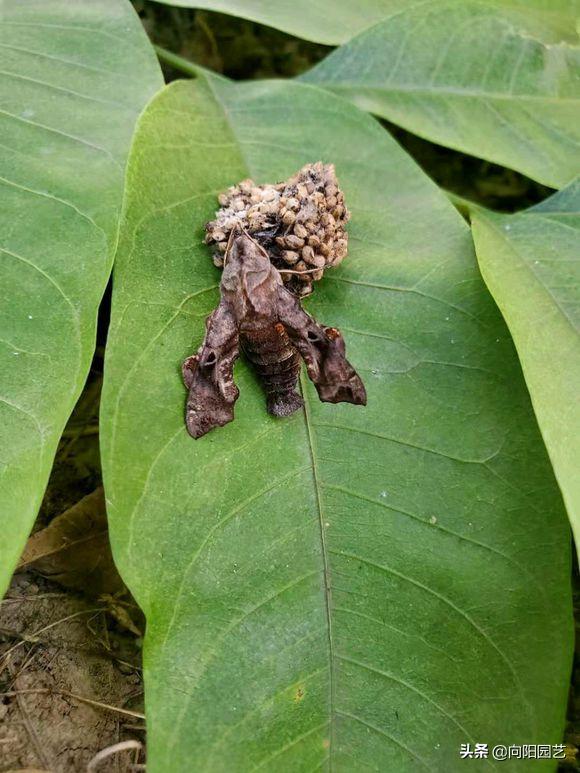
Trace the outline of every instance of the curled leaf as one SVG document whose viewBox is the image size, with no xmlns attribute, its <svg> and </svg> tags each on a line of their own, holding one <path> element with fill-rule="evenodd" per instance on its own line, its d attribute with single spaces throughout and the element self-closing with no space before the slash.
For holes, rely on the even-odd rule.
<svg viewBox="0 0 580 773">
<path fill-rule="evenodd" d="M 124 585 L 114 565 L 109 543 L 105 502 L 103 488 L 99 487 L 56 518 L 45 528 L 32 535 L 27 543 L 18 565 L 18 569 L 30 567 L 59 584 L 97 596 L 104 593 L 112 594 L 123 589 Z"/>
</svg>

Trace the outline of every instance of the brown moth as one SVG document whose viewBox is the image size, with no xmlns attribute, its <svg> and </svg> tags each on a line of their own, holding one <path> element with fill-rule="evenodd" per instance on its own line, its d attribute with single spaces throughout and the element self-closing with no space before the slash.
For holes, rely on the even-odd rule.
<svg viewBox="0 0 580 773">
<path fill-rule="evenodd" d="M 347 402 L 359 405 L 366 405 L 366 393 L 362 381 L 345 357 L 344 340 L 337 329 L 320 325 L 302 309 L 298 298 L 284 286 L 280 273 L 272 264 L 267 252 L 241 227 L 236 227 L 230 235 L 220 287 L 221 299 L 218 307 L 207 317 L 205 338 L 197 353 L 187 358 L 182 365 L 184 383 L 189 391 L 186 410 L 186 424 L 189 432 L 195 439 L 233 420 L 235 403 L 240 393 L 233 379 L 233 367 L 241 348 L 256 369 L 266 392 L 268 412 L 275 416 L 287 416 L 303 406 L 303 400 L 295 390 L 300 368 L 300 357 L 304 360 L 309 377 L 315 385 L 321 400 L 330 403 Z"/>
</svg>

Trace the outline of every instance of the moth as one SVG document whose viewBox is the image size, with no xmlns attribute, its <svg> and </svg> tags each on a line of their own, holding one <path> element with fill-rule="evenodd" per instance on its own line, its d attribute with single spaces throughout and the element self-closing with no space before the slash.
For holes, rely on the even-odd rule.
<svg viewBox="0 0 580 773">
<path fill-rule="evenodd" d="M 186 426 L 191 436 L 198 439 L 215 428 L 225 425 L 234 419 L 234 405 L 240 393 L 233 379 L 234 363 L 242 350 L 255 369 L 265 390 L 268 413 L 278 417 L 288 416 L 304 405 L 296 387 L 302 359 L 322 401 L 331 403 L 348 402 L 357 405 L 366 405 L 366 391 L 361 379 L 346 358 L 344 339 L 336 328 L 322 326 L 301 307 L 299 298 L 285 287 L 280 273 L 271 262 L 267 252 L 240 226 L 231 233 L 226 253 L 220 287 L 221 299 L 219 305 L 207 318 L 205 338 L 197 352 L 184 360 L 182 367 L 183 379 L 188 392 L 186 408 Z"/>
</svg>

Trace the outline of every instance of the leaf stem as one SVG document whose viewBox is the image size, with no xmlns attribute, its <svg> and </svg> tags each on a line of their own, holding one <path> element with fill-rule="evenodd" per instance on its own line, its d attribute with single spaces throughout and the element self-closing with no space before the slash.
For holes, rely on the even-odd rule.
<svg viewBox="0 0 580 773">
<path fill-rule="evenodd" d="M 160 46 L 156 45 L 154 47 L 160 61 L 192 77 L 196 77 L 200 74 L 201 70 L 198 66 L 186 59 Z"/>
</svg>

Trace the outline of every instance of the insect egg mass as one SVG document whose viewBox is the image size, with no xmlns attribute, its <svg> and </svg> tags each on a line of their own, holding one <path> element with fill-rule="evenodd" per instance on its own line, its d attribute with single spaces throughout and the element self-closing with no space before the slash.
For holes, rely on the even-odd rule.
<svg viewBox="0 0 580 773">
<path fill-rule="evenodd" d="M 348 236 L 345 227 L 350 217 L 332 164 L 324 165 L 320 162 L 306 166 L 283 183 L 258 185 L 251 180 L 244 180 L 218 196 L 221 207 L 216 214 L 216 219 L 206 224 L 206 243 L 215 246 L 214 261 L 218 267 L 223 267 L 224 256 L 229 237 L 233 228 L 240 226 L 262 246 L 266 249 L 271 261 L 282 273 L 282 279 L 293 292 L 303 297 L 312 292 L 313 282 L 321 279 L 326 268 L 337 266 L 347 254 Z"/>
</svg>

